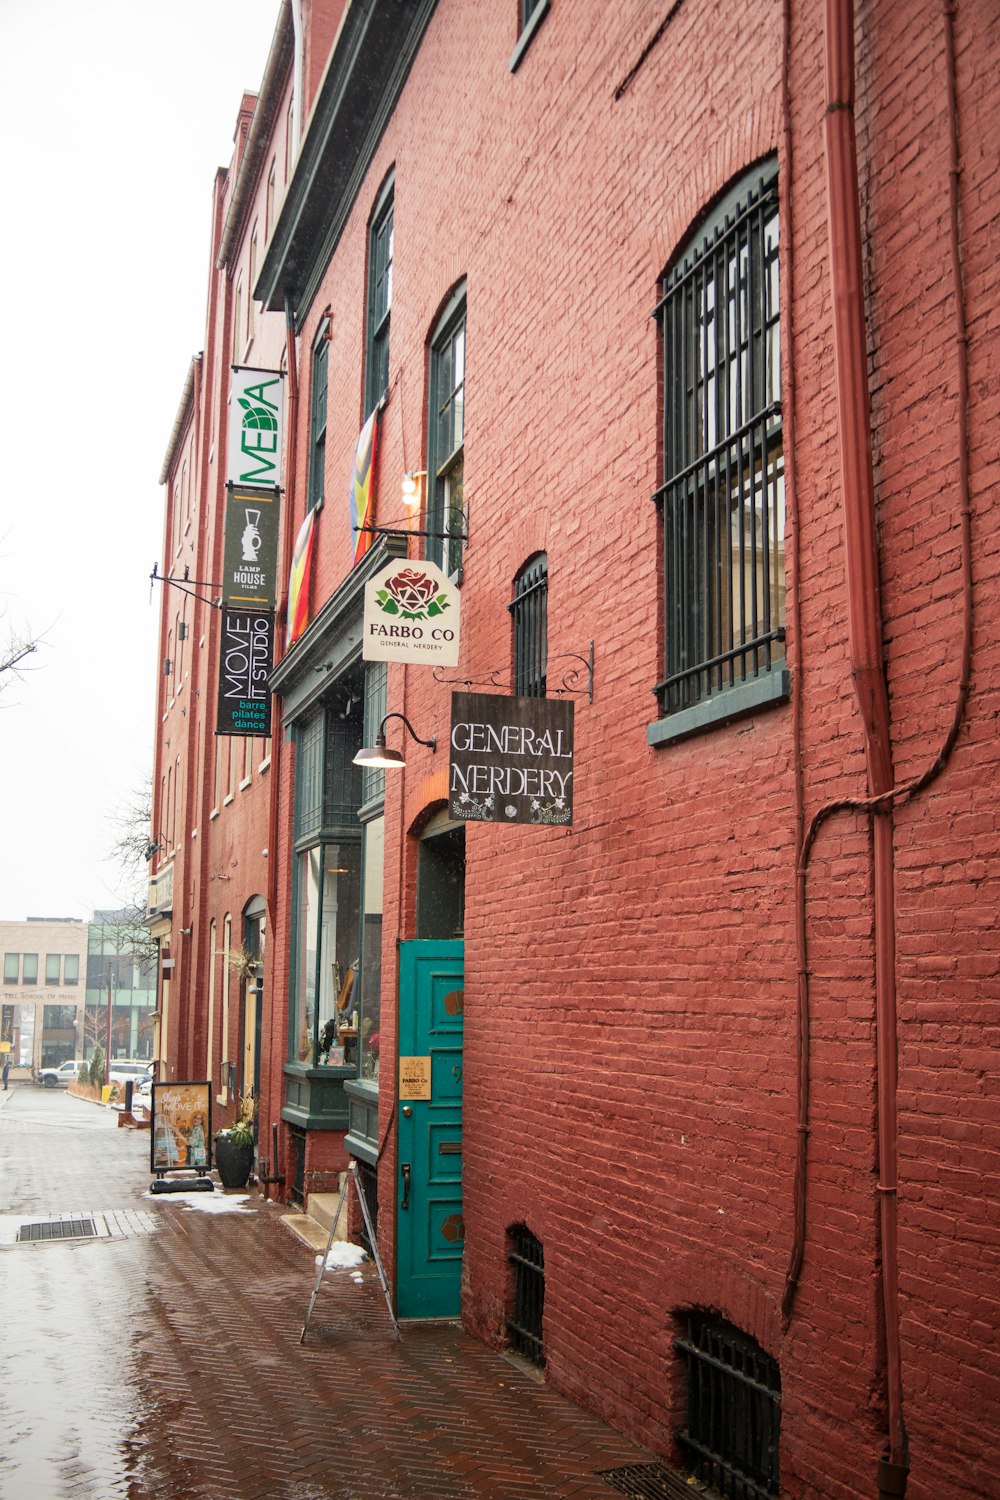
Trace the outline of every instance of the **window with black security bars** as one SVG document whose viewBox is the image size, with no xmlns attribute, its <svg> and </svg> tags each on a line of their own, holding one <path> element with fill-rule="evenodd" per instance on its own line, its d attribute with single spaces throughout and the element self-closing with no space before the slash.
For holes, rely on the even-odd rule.
<svg viewBox="0 0 1000 1500">
<path fill-rule="evenodd" d="M 508 1315 L 506 1319 L 506 1330 L 512 1349 L 540 1368 L 545 1362 L 543 1335 L 544 1289 L 544 1257 L 542 1243 L 522 1224 L 509 1231 L 507 1257 L 511 1272 Z"/>
<path fill-rule="evenodd" d="M 770 161 L 741 179 L 665 274 L 656 313 L 662 333 L 663 395 L 663 483 L 654 496 L 662 508 L 665 670 L 656 690 L 663 714 L 673 713 L 770 672 L 785 659 L 785 513 L 780 373 L 778 199 L 776 163 Z"/>
<path fill-rule="evenodd" d="M 361 1189 L 364 1194 L 373 1231 L 377 1241 L 378 1215 L 378 1175 L 376 1166 L 356 1158 L 355 1164 Z M 358 1237 L 370 1256 L 374 1256 L 377 1247 L 370 1242 L 366 1226 L 362 1225 L 358 1231 Z"/>
<path fill-rule="evenodd" d="M 778 1365 L 753 1339 L 721 1319 L 693 1311 L 687 1314 L 685 1333 L 673 1341 L 686 1366 L 686 1422 L 676 1435 L 692 1475 L 726 1500 L 765 1500 L 779 1496 L 780 1376 Z"/>
<path fill-rule="evenodd" d="M 513 636 L 514 690 L 516 696 L 546 696 L 547 675 L 547 621 L 548 563 L 546 554 L 539 554 L 521 569 L 514 582 L 514 598 L 508 607 L 512 616 Z"/>
</svg>

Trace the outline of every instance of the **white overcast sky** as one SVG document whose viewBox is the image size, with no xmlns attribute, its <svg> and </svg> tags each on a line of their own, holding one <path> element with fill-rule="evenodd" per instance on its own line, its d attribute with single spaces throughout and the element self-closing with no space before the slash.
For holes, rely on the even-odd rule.
<svg viewBox="0 0 1000 1500">
<path fill-rule="evenodd" d="M 0 137 L 5 143 L 0 254 L 2 351 L 0 375 L 4 468 L 0 505 L 0 648 L 21 631 L 42 638 L 22 678 L 0 677 L 0 921 L 36 916 L 85 918 L 132 895 L 110 855 L 121 810 L 150 773 L 154 724 L 159 590 L 148 578 L 161 552 L 163 490 L 157 483 L 191 356 L 203 347 L 212 184 L 216 167 L 228 165 L 241 94 L 260 87 L 280 0 L 0 0 Z"/>
</svg>

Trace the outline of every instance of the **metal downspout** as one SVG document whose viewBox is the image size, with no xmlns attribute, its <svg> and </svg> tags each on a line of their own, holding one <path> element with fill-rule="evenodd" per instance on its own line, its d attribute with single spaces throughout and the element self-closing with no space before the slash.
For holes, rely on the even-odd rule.
<svg viewBox="0 0 1000 1500">
<path fill-rule="evenodd" d="M 871 446 L 858 178 L 854 114 L 854 21 L 852 0 L 826 0 L 826 167 L 840 456 L 842 473 L 850 649 L 853 682 L 862 717 L 870 796 L 879 797 L 893 789 L 888 699 L 884 671 L 873 466 Z M 898 1283 L 897 1212 L 897 1068 L 893 819 L 891 799 L 873 812 L 878 1180 L 883 1332 L 885 1342 L 888 1451 L 878 1462 L 879 1494 L 897 1496 L 905 1493 L 908 1463 L 903 1415 Z"/>
</svg>

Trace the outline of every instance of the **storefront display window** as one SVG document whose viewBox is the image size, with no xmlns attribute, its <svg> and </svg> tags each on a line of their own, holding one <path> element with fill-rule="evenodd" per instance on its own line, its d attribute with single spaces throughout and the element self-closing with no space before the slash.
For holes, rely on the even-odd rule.
<svg viewBox="0 0 1000 1500">
<path fill-rule="evenodd" d="M 384 816 L 378 816 L 364 825 L 364 918 L 360 1015 L 360 1077 L 374 1081 L 379 1078 L 382 923 L 382 897 L 384 866 Z"/>
<path fill-rule="evenodd" d="M 296 869 L 296 968 L 293 1012 L 291 1060 L 310 1066 L 356 1063 L 358 1028 L 357 1006 L 353 991 L 358 967 L 360 935 L 360 889 L 361 841 L 321 844 L 300 852 Z"/>
</svg>

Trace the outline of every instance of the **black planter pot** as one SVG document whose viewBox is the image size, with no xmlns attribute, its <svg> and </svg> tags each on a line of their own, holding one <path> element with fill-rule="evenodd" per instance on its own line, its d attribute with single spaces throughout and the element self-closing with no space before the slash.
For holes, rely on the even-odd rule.
<svg viewBox="0 0 1000 1500">
<path fill-rule="evenodd" d="M 246 1186 L 253 1166 L 254 1148 L 252 1144 L 240 1145 L 233 1142 L 225 1135 L 221 1134 L 216 1137 L 214 1159 L 223 1188 L 242 1188 Z"/>
</svg>

